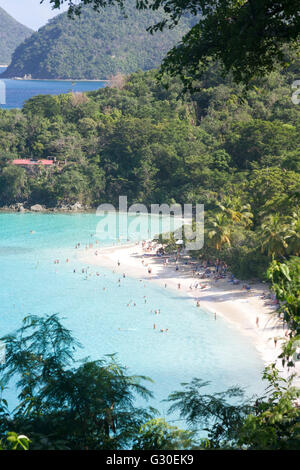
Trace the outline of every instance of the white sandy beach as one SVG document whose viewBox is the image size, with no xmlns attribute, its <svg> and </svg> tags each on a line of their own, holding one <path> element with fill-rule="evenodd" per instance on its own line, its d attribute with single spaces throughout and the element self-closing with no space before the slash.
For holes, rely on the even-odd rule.
<svg viewBox="0 0 300 470">
<path fill-rule="evenodd" d="M 175 289 L 179 293 L 188 294 L 195 302 L 200 301 L 200 307 L 216 315 L 216 320 L 221 316 L 238 328 L 242 334 L 246 335 L 253 341 L 265 364 L 277 362 L 278 370 L 282 370 L 281 361 L 277 360 L 280 350 L 280 344 L 285 338 L 286 327 L 276 313 L 276 307 L 265 300 L 261 298 L 263 293 L 269 293 L 268 285 L 260 283 L 252 284 L 249 292 L 242 288 L 243 281 L 238 286 L 228 282 L 228 278 L 215 281 L 211 278 L 201 279 L 194 276 L 192 265 L 184 263 L 188 260 L 183 259 L 178 263 L 179 269 L 175 270 L 175 261 L 164 265 L 164 259 L 155 255 L 155 250 L 145 252 L 141 244 L 129 244 L 103 248 L 93 247 L 81 254 L 80 260 L 90 266 L 95 265 L 107 268 L 130 277 L 151 281 L 169 289 Z M 295 384 L 300 387 L 300 364 L 294 369 L 290 369 L 289 373 L 296 373 Z M 196 281 L 198 288 L 189 289 Z M 277 339 L 277 345 L 273 339 Z M 152 272 L 148 273 L 149 267 Z M 258 327 L 256 323 L 258 318 Z"/>
</svg>

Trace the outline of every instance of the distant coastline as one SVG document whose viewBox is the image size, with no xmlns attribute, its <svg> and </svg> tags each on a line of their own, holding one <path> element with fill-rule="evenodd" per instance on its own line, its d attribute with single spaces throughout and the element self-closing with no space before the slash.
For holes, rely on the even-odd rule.
<svg viewBox="0 0 300 470">
<path fill-rule="evenodd" d="M 42 81 L 65 82 L 108 82 L 111 80 L 103 79 L 59 79 L 35 79 L 30 79 L 18 77 L 14 77 L 10 78 L 7 78 L 11 80 L 26 81 Z M 1 68 L 1 64 L 0 66 Z"/>
</svg>

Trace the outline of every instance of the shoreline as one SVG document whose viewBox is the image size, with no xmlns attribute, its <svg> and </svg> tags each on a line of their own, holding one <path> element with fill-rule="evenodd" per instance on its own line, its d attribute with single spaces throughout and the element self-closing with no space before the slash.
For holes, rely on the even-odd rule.
<svg viewBox="0 0 300 470">
<path fill-rule="evenodd" d="M 110 81 L 111 80 L 103 79 L 55 79 L 45 79 L 47 78 L 41 79 L 26 79 L 19 77 L 6 77 L 2 79 L 5 80 L 24 81 L 41 81 L 68 82 L 73 83 L 78 82 L 92 82 L 90 83 L 104 82 L 109 83 Z M 0 67 L 6 67 L 1 65 L 0 65 Z"/>
<path fill-rule="evenodd" d="M 79 255 L 79 260 L 88 265 L 94 265 L 112 270 L 130 277 L 150 281 L 164 288 L 174 290 L 179 294 L 188 295 L 193 302 L 200 301 L 200 308 L 211 314 L 215 314 L 216 318 L 221 317 L 230 323 L 242 334 L 248 337 L 260 355 L 265 365 L 275 362 L 282 375 L 286 377 L 292 373 L 296 374 L 294 385 L 300 387 L 300 364 L 289 371 L 283 370 L 281 362 L 278 358 L 281 343 L 285 340 L 286 327 L 281 319 L 276 314 L 276 305 L 269 305 L 270 301 L 262 299 L 262 295 L 270 293 L 268 285 L 259 282 L 251 283 L 251 289 L 247 291 L 242 289 L 242 283 L 234 286 L 227 278 L 216 281 L 211 278 L 201 279 L 193 274 L 193 265 L 185 263 L 186 259 L 180 261 L 176 270 L 174 261 L 164 266 L 164 258 L 155 255 L 155 250 L 144 251 L 141 244 L 132 243 L 117 246 L 90 248 Z M 198 284 L 198 288 L 190 288 L 193 283 Z M 168 258 L 175 258 L 171 254 Z M 148 273 L 149 267 L 152 272 Z M 257 327 L 257 317 L 259 322 Z"/>
</svg>

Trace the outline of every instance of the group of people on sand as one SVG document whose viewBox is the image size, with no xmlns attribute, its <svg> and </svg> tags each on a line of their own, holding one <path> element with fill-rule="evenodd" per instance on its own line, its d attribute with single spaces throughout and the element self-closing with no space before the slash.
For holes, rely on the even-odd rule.
<svg viewBox="0 0 300 470">
<path fill-rule="evenodd" d="M 142 243 L 142 249 L 146 252 L 151 252 L 153 249 L 155 245 L 153 242 L 149 241 L 147 241 L 143 240 Z"/>
</svg>

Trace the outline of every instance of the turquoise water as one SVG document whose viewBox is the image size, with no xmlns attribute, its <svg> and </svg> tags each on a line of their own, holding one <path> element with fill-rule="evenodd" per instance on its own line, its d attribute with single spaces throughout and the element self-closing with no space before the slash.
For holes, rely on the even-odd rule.
<svg viewBox="0 0 300 470">
<path fill-rule="evenodd" d="M 35 80 L 31 81 L 4 79 L 1 82 L 4 82 L 6 91 L 6 104 L 0 104 L 0 108 L 6 109 L 15 108 L 22 108 L 25 101 L 34 96 L 42 94 L 47 95 L 56 95 L 64 93 L 75 92 L 84 92 L 96 90 L 105 86 L 105 82 L 101 81 L 94 82 L 86 81 L 82 81 L 78 82 L 45 80 Z M 0 74 L 6 69 L 0 68 Z M 1 74 L 0 79 L 1 80 Z"/>
<path fill-rule="evenodd" d="M 78 258 L 85 252 L 74 248 L 79 241 L 82 247 L 96 240 L 95 235 L 99 218 L 92 214 L 65 215 L 61 214 L 1 214 L 0 220 L 0 336 L 18 328 L 24 316 L 30 313 L 38 315 L 60 313 L 64 318 L 63 322 L 83 345 L 84 349 L 78 351 L 78 357 L 100 358 L 107 354 L 117 353 L 121 362 L 128 367 L 129 373 L 148 375 L 156 382 L 149 387 L 154 391 L 155 399 L 151 404 L 158 407 L 164 415 L 168 407 L 160 401 L 167 397 L 169 393 L 180 388 L 180 383 L 196 377 L 211 381 L 210 391 L 221 391 L 234 384 L 246 387 L 249 394 L 262 391 L 261 374 L 263 364 L 252 344 L 233 327 L 220 318 L 215 321 L 213 315 L 198 308 L 183 295 L 137 279 L 121 278 L 121 287 L 117 287 L 119 276 L 108 270 L 90 266 L 88 279 L 80 272 L 84 266 Z M 8 398 L 12 407 L 15 403 L 15 392 L 11 390 Z M 168 334 L 159 333 L 160 328 L 169 328 Z M 159 308 L 162 312 L 157 316 L 152 312 Z M 61 260 L 59 266 L 52 262 L 57 258 Z M 126 305 L 131 301 L 136 302 L 136 307 Z M 117 241 L 109 239 L 104 243 L 111 244 Z M 152 330 L 155 321 L 158 330 Z M 145 305 L 144 296 L 148 299 Z"/>
</svg>

